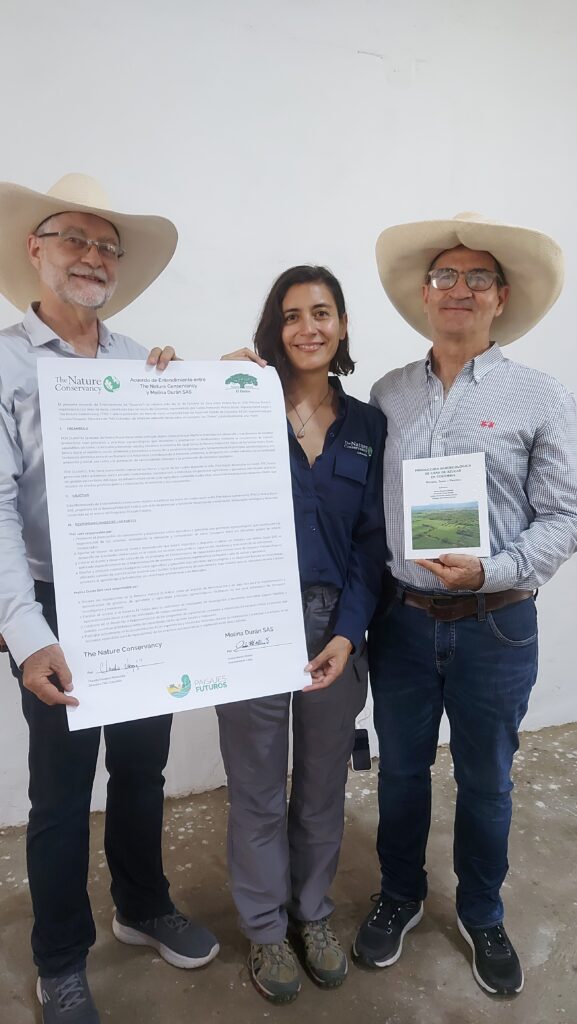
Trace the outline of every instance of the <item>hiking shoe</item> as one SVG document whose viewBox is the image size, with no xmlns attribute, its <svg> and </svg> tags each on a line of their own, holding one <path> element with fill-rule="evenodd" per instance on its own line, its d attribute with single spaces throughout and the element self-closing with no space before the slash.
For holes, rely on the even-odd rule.
<svg viewBox="0 0 577 1024">
<path fill-rule="evenodd" d="M 347 974 L 348 968 L 347 958 L 336 936 L 329 925 L 327 917 L 316 921 L 304 922 L 297 925 L 299 933 L 303 943 L 306 967 L 312 978 L 319 986 L 327 988 L 335 988 L 342 984 Z"/>
<path fill-rule="evenodd" d="M 382 893 L 370 897 L 376 906 L 368 915 L 360 926 L 353 945 L 353 957 L 356 962 L 369 967 L 387 967 L 396 962 L 401 954 L 405 934 L 419 923 L 423 915 L 423 906 L 421 901 L 400 902 Z"/>
<path fill-rule="evenodd" d="M 171 965 L 182 968 L 193 968 L 203 966 L 212 960 L 219 952 L 219 944 L 214 935 L 205 928 L 195 923 L 174 908 L 172 912 L 161 917 L 136 922 L 127 920 L 117 910 L 113 919 L 112 927 L 115 937 L 126 944 L 152 946 Z"/>
<path fill-rule="evenodd" d="M 469 928 L 457 917 L 459 931 L 473 951 L 472 964 L 473 975 L 480 986 L 489 993 L 503 995 L 516 995 L 523 989 L 524 977 L 518 956 L 502 924 L 486 928 Z"/>
<path fill-rule="evenodd" d="M 95 1006 L 88 986 L 85 969 L 52 978 L 38 978 L 36 991 L 38 999 L 42 1006 L 42 1018 L 43 1024 L 100 1024 L 100 1017 Z"/>
<path fill-rule="evenodd" d="M 276 1004 L 289 1003 L 295 1000 L 301 988 L 298 966 L 289 942 L 286 938 L 282 943 L 263 944 L 251 943 L 248 964 L 251 978 L 257 990 L 266 999 Z"/>
</svg>

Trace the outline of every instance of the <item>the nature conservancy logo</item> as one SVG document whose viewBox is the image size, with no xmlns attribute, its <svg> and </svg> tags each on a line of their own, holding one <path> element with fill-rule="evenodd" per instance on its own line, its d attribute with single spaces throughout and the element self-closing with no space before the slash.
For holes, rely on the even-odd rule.
<svg viewBox="0 0 577 1024">
<path fill-rule="evenodd" d="M 191 681 L 188 675 L 185 674 L 181 676 L 181 682 L 177 684 L 172 684 L 167 687 L 169 693 L 172 697 L 181 698 L 187 697 L 191 690 Z"/>
<path fill-rule="evenodd" d="M 228 685 L 227 677 L 223 675 L 191 679 L 187 674 L 181 675 L 181 682 L 177 684 L 172 684 L 167 687 L 168 692 L 172 697 L 179 698 L 183 698 L 189 695 L 193 686 L 196 693 L 203 693 L 217 690 L 226 689 Z"/>
<path fill-rule="evenodd" d="M 83 391 L 98 392 L 103 389 L 111 394 L 120 388 L 120 381 L 112 375 L 108 375 L 104 379 L 88 377 L 72 374 L 58 375 L 57 374 L 54 387 L 57 392 L 76 392 Z"/>
<path fill-rule="evenodd" d="M 354 451 L 358 454 L 368 458 L 372 456 L 373 451 L 372 447 L 360 442 L 352 440 L 344 440 L 344 448 Z"/>
<path fill-rule="evenodd" d="M 238 373 L 231 376 L 225 380 L 225 385 L 238 390 L 250 390 L 253 388 L 258 386 L 257 378 L 252 375 L 245 373 Z"/>
</svg>

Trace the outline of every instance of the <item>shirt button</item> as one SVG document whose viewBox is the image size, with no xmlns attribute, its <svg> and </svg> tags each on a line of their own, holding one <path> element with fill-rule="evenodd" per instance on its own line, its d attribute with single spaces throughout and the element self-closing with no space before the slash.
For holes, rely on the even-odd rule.
<svg viewBox="0 0 577 1024">
<path fill-rule="evenodd" d="M 312 525 L 311 524 L 310 529 L 312 532 L 316 532 L 316 526 Z"/>
</svg>

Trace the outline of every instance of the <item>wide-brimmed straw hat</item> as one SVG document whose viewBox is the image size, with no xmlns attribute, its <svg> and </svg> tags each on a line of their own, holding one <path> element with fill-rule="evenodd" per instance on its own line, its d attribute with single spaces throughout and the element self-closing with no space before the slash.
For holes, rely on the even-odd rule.
<svg viewBox="0 0 577 1024">
<path fill-rule="evenodd" d="M 382 284 L 391 301 L 401 315 L 410 325 L 427 338 L 431 338 L 430 326 L 423 307 L 422 286 L 431 263 L 441 252 L 462 245 L 473 250 L 490 252 L 501 266 L 511 291 L 502 314 L 492 324 L 491 339 L 503 346 L 522 336 L 541 320 L 557 299 L 561 291 L 564 277 L 564 263 L 562 251 L 553 239 L 538 231 L 487 220 L 479 214 L 467 212 L 456 215 L 453 219 L 402 224 L 385 229 L 379 237 L 376 246 L 377 263 Z"/>
<path fill-rule="evenodd" d="M 128 305 L 152 283 L 168 264 L 175 250 L 178 237 L 174 224 L 164 217 L 126 214 L 113 211 L 108 196 L 96 180 L 84 174 L 73 173 L 63 176 L 45 195 L 11 183 L 0 183 L 0 292 L 20 310 L 25 310 L 32 301 L 39 298 L 39 281 L 37 273 L 29 260 L 27 250 L 27 237 L 47 218 L 60 213 L 75 211 L 96 215 L 110 222 L 117 230 L 125 255 L 120 259 L 118 281 L 113 295 L 99 313 L 102 318 L 110 317 Z"/>
</svg>

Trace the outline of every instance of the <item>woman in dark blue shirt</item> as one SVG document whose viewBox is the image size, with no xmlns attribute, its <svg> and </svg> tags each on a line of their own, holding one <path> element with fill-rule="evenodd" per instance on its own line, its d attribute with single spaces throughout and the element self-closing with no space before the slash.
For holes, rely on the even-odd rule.
<svg viewBox="0 0 577 1024">
<path fill-rule="evenodd" d="M 276 280 L 266 301 L 254 338 L 255 352 L 245 348 L 224 358 L 247 358 L 277 368 L 283 387 L 287 416 L 297 545 L 311 685 L 292 695 L 293 729 L 293 772 L 288 814 L 286 801 L 291 693 L 218 706 L 221 748 L 228 779 L 230 805 L 228 849 L 232 891 L 244 931 L 251 942 L 249 965 L 252 979 L 261 994 L 276 1003 L 293 1001 L 300 989 L 299 971 L 287 934 L 289 923 L 301 942 L 308 972 L 321 987 L 337 987 L 347 974 L 347 959 L 328 921 L 334 907 L 327 894 L 336 871 L 342 837 L 347 764 L 353 746 L 355 721 L 366 700 L 367 670 L 364 635 L 379 596 L 385 559 L 382 495 L 382 456 L 386 423 L 380 411 L 344 394 L 337 375 L 352 373 L 344 298 L 339 282 L 326 268 L 302 266 L 289 269 Z"/>
</svg>

